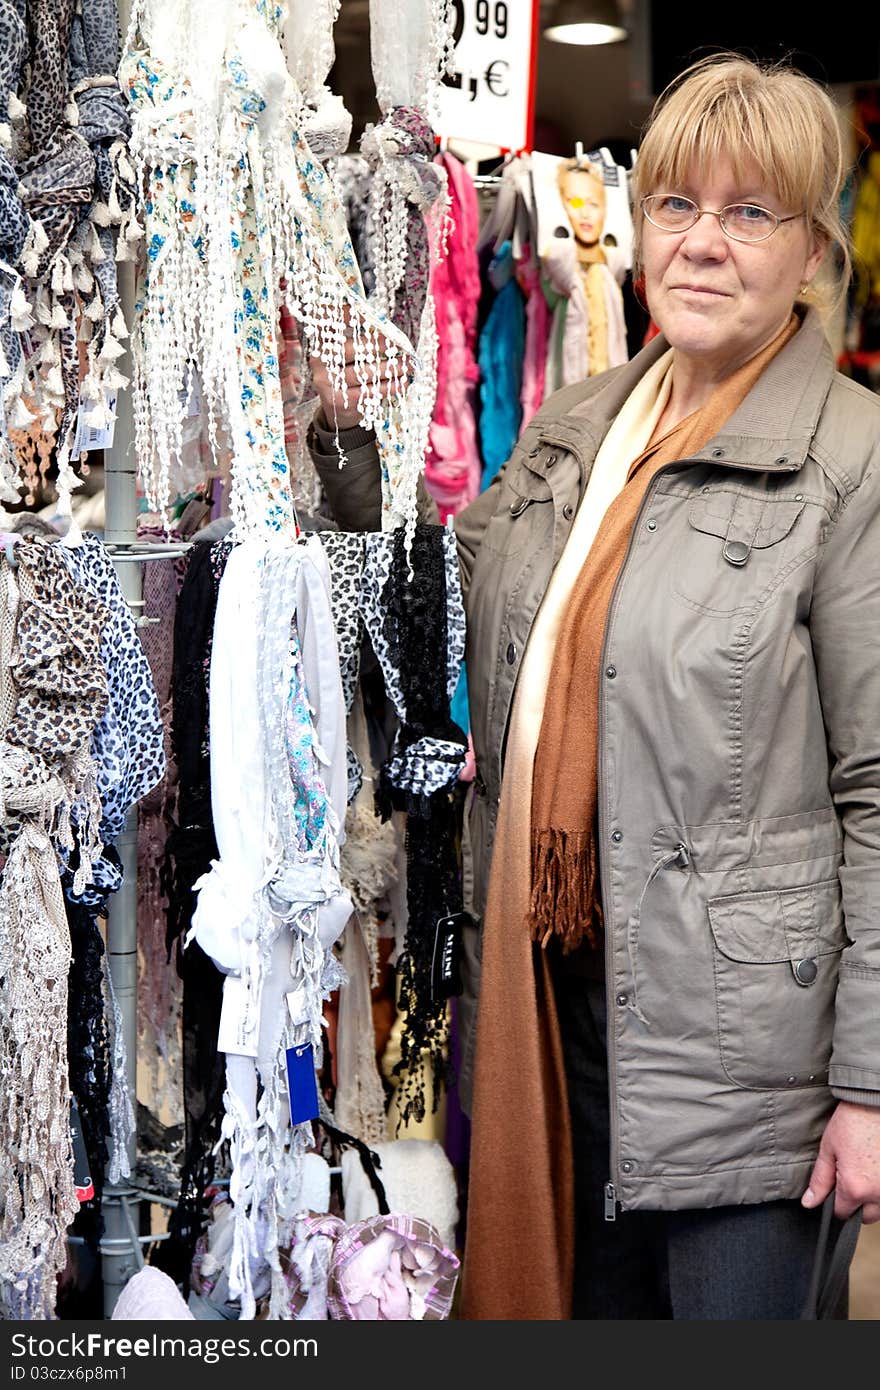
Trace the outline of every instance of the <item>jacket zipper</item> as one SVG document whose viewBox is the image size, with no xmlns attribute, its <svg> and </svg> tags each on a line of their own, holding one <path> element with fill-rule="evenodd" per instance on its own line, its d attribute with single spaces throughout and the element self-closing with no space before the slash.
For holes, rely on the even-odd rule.
<svg viewBox="0 0 880 1390">
<path fill-rule="evenodd" d="M 617 1189 L 619 1166 L 619 1130 L 617 1105 L 616 1006 L 613 984 L 613 956 L 609 949 L 610 937 L 606 931 L 606 990 L 608 1081 L 610 1130 L 609 1178 L 604 1187 L 604 1219 L 610 1222 L 616 1221 Z M 602 753 L 605 734 L 605 695 L 603 690 L 600 698 L 598 748 L 599 788 L 600 878 L 603 903 L 609 902 L 607 871 L 607 800 L 604 782 Z M 617 576 L 608 608 L 600 667 L 604 671 L 606 664 L 606 647 L 617 598 L 643 514 L 656 489 L 657 482 L 663 474 L 681 468 L 681 460 L 657 470 L 651 482 L 633 524 L 623 562 Z"/>
</svg>

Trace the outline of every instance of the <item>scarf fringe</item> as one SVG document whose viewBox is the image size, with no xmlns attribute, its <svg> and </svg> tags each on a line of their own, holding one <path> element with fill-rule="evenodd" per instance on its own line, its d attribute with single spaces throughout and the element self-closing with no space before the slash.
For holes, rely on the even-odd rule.
<svg viewBox="0 0 880 1390">
<path fill-rule="evenodd" d="M 532 890 L 527 920 L 532 940 L 545 949 L 554 936 L 558 938 L 565 952 L 575 949 L 585 940 L 595 949 L 599 940 L 597 929 L 601 924 L 601 910 L 598 904 L 598 864 L 593 834 L 584 832 L 546 829 L 531 831 Z"/>
</svg>

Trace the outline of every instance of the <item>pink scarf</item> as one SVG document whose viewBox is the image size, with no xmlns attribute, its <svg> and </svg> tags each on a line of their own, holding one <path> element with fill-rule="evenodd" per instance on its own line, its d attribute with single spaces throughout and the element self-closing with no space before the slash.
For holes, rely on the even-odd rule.
<svg viewBox="0 0 880 1390">
<path fill-rule="evenodd" d="M 442 523 L 469 503 L 480 491 L 481 468 L 473 407 L 473 389 L 480 375 L 475 359 L 477 312 L 480 288 L 477 242 L 479 214 L 475 185 L 461 162 L 451 154 L 438 154 L 437 161 L 447 170 L 454 228 L 449 237 L 447 253 L 434 268 L 431 285 L 435 306 L 438 347 L 437 370 L 437 396 L 429 437 L 425 476 L 426 486 L 437 502 Z"/>
</svg>

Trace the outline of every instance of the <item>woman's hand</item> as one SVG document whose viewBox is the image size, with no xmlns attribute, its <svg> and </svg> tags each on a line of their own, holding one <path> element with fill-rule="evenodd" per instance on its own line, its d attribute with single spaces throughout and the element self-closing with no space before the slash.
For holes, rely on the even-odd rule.
<svg viewBox="0 0 880 1390">
<path fill-rule="evenodd" d="M 863 1221 L 867 1224 L 880 1220 L 880 1107 L 840 1101 L 826 1126 L 808 1186 L 801 1200 L 805 1207 L 818 1207 L 836 1185 L 835 1215 L 843 1220 L 859 1207 L 863 1206 Z"/>
<path fill-rule="evenodd" d="M 361 422 L 358 406 L 360 384 L 354 366 L 354 346 L 347 308 L 345 314 L 346 329 L 345 346 L 345 381 L 347 389 L 347 402 L 341 389 L 335 390 L 331 382 L 325 365 L 321 358 L 310 354 L 309 361 L 313 384 L 318 395 L 326 424 L 329 428 L 337 427 L 340 431 L 357 427 Z M 388 363 L 380 348 L 378 367 L 380 378 L 379 389 L 381 397 L 386 397 L 391 389 Z M 411 369 L 406 378 L 408 384 L 412 379 Z"/>
<path fill-rule="evenodd" d="M 360 388 L 354 368 L 354 350 L 350 327 L 345 338 L 345 379 L 348 390 L 348 401 L 344 399 L 342 389 L 335 391 L 322 358 L 311 355 L 309 359 L 312 381 L 319 398 L 325 421 L 329 427 L 336 426 L 340 431 L 356 427 L 361 423 L 357 406 Z"/>
</svg>

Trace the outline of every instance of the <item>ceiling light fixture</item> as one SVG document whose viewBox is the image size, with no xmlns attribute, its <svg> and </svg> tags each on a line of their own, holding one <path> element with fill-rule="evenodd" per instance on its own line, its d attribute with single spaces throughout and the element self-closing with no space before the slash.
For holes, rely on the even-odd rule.
<svg viewBox="0 0 880 1390">
<path fill-rule="evenodd" d="M 547 23 L 544 28 L 544 37 L 555 42 L 579 45 L 597 45 L 618 42 L 628 37 L 627 30 L 622 25 L 618 6 L 615 0 L 558 0 L 553 6 Z"/>
</svg>

